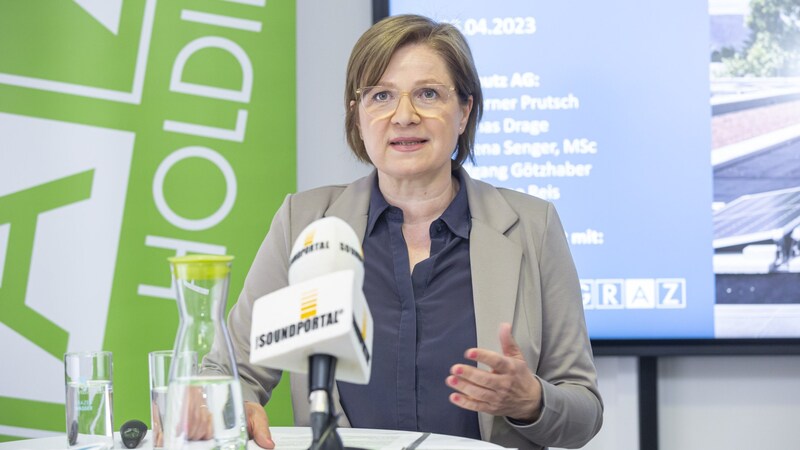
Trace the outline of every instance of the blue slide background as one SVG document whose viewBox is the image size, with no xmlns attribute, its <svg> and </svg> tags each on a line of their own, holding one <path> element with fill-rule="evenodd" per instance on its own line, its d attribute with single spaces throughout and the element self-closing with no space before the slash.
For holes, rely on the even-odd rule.
<svg viewBox="0 0 800 450">
<path fill-rule="evenodd" d="M 592 338 L 711 338 L 714 334 L 714 283 L 712 253 L 709 75 L 709 20 L 707 3 L 688 0 L 669 2 L 640 2 L 635 0 L 538 2 L 520 0 L 493 2 L 474 0 L 428 1 L 391 0 L 391 14 L 415 12 L 441 20 L 456 21 L 468 37 L 481 76 L 532 72 L 539 76 L 540 87 L 516 88 L 484 88 L 484 98 L 517 98 L 524 94 L 538 97 L 575 95 L 580 101 L 580 109 L 541 111 L 485 111 L 483 122 L 509 119 L 550 121 L 550 130 L 537 136 L 522 133 L 478 134 L 478 143 L 529 142 L 557 142 L 563 151 L 562 140 L 584 138 L 597 142 L 598 154 L 547 156 L 479 156 L 477 166 L 510 165 L 514 162 L 592 164 L 590 177 L 483 178 L 494 185 L 526 190 L 530 184 L 558 187 L 561 196 L 553 199 L 568 235 L 590 229 L 603 232 L 602 245 L 571 245 L 581 280 L 615 279 L 685 279 L 685 307 L 676 309 L 650 308 L 594 308 L 600 292 L 587 290 L 587 322 Z M 493 18 L 534 17 L 536 29 L 533 34 L 488 36 L 465 26 L 470 19 L 485 19 L 489 30 L 493 28 Z"/>
</svg>

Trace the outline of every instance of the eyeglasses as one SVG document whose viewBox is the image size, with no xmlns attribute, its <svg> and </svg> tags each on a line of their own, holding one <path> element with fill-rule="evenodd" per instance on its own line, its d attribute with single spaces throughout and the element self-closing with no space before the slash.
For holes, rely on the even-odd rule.
<svg viewBox="0 0 800 450">
<path fill-rule="evenodd" d="M 383 86 L 373 86 L 358 88 L 356 92 L 360 98 L 360 102 L 367 114 L 375 118 L 382 118 L 387 117 L 395 112 L 402 96 L 407 95 L 418 114 L 435 116 L 441 113 L 448 102 L 455 88 L 440 84 L 427 84 L 415 88 L 410 92 Z"/>
</svg>

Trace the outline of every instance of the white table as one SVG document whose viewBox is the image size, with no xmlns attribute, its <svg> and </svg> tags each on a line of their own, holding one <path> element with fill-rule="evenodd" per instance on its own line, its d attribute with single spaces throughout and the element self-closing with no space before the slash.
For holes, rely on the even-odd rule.
<svg viewBox="0 0 800 450">
<path fill-rule="evenodd" d="M 401 450 L 416 441 L 424 433 L 388 430 L 340 428 L 339 433 L 345 445 L 372 450 Z M 487 450 L 504 448 L 491 443 L 466 438 L 435 434 L 430 434 L 414 449 L 419 450 Z M 311 439 L 310 429 L 306 427 L 271 427 L 273 439 L 276 443 L 276 450 L 304 450 L 308 449 Z M 0 443 L 0 450 L 63 450 L 67 448 L 66 441 L 66 435 L 53 437 L 23 440 Z M 152 443 L 148 434 L 136 450 L 152 450 Z M 117 432 L 115 436 L 115 450 L 126 450 Z M 248 441 L 247 450 L 262 450 L 252 441 Z"/>
</svg>

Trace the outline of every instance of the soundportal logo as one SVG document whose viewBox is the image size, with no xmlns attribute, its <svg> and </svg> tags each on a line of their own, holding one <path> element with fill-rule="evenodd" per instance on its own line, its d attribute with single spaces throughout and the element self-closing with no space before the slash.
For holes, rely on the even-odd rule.
<svg viewBox="0 0 800 450">
<path fill-rule="evenodd" d="M 317 305 L 318 291 L 315 289 L 301 293 L 301 308 L 300 319 L 306 319 L 317 315 Z"/>
<path fill-rule="evenodd" d="M 303 247 L 307 247 L 312 245 L 314 240 L 315 232 L 316 234 L 316 229 L 311 229 L 307 234 L 304 239 L 304 242 Z"/>
</svg>

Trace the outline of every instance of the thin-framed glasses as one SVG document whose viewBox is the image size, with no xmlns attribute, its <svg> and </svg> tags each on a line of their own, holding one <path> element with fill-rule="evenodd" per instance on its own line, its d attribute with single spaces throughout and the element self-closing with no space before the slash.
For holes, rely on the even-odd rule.
<svg viewBox="0 0 800 450">
<path fill-rule="evenodd" d="M 395 112 L 402 96 L 408 95 L 411 102 L 418 114 L 423 115 L 436 116 L 442 112 L 455 91 L 455 87 L 438 84 L 426 84 L 417 87 L 410 91 L 402 91 L 398 89 L 384 86 L 373 86 L 363 87 L 356 90 L 360 102 L 367 114 L 375 118 L 387 117 Z"/>
</svg>

